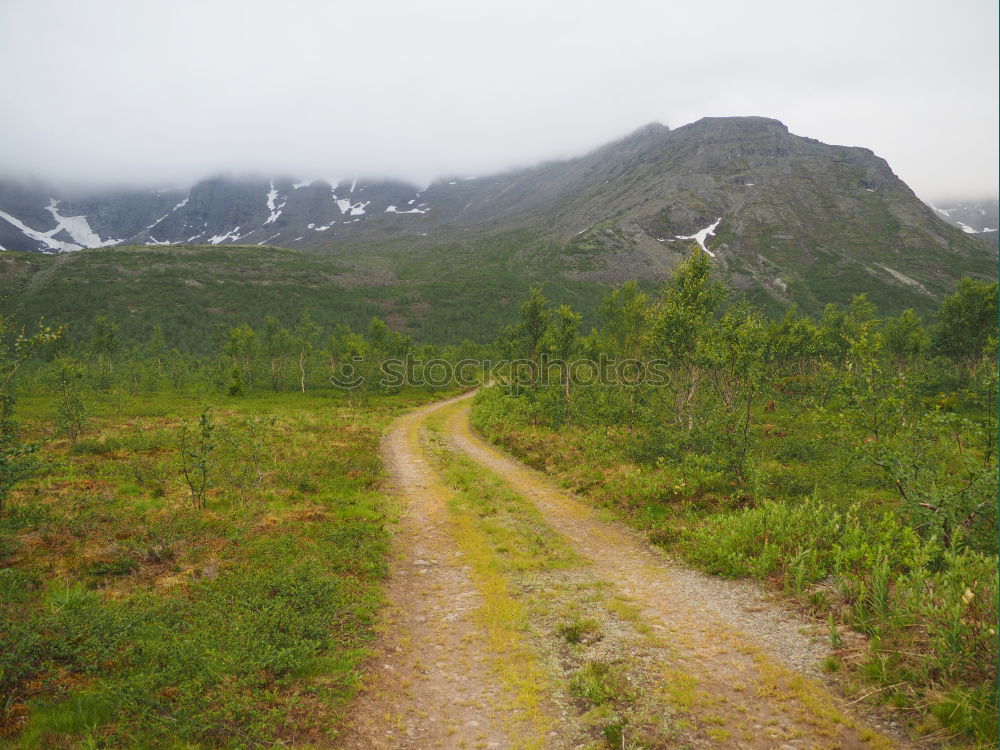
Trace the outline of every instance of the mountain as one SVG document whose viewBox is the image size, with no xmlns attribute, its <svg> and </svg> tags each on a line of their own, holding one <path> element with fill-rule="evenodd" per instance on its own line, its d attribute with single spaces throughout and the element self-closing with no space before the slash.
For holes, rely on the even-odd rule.
<svg viewBox="0 0 1000 750">
<path fill-rule="evenodd" d="M 994 233 L 1000 228 L 1000 202 L 994 198 L 989 200 L 955 201 L 934 204 L 933 208 L 944 219 L 969 234 Z"/>
<path fill-rule="evenodd" d="M 1000 228 L 1000 202 L 995 199 L 982 200 L 950 201 L 931 206 L 944 219 L 974 237 L 983 241 L 992 246 L 998 246 L 998 228 Z"/>
<path fill-rule="evenodd" d="M 295 289 L 319 305 L 304 289 L 322 289 L 330 306 L 351 317 L 380 311 L 398 327 L 431 337 L 481 336 L 515 314 L 511 302 L 534 283 L 590 311 L 606 286 L 632 277 L 655 285 L 692 246 L 712 255 L 720 275 L 737 291 L 777 312 L 792 301 L 815 313 L 827 302 L 847 303 L 853 294 L 866 291 L 886 314 L 911 306 L 929 313 L 962 274 L 993 278 L 997 251 L 945 220 L 950 208 L 930 209 L 869 149 L 831 145 L 790 133 L 782 123 L 765 117 L 707 118 L 673 130 L 655 123 L 581 157 L 493 175 L 444 179 L 423 187 L 392 180 L 207 179 L 186 190 L 122 190 L 82 193 L 8 181 L 0 183 L 0 247 L 59 254 L 55 262 L 13 254 L 3 284 L 13 309 L 40 311 L 42 298 L 66 315 L 88 316 L 98 307 L 151 310 L 157 303 L 143 298 L 152 279 L 174 278 L 173 300 L 186 299 L 210 318 L 228 321 L 280 304 L 263 287 Z M 266 300 L 252 309 L 214 305 L 202 288 L 252 275 Z M 100 275 L 101 298 L 91 294 L 70 313 L 66 306 Z M 301 270 L 308 266 L 320 281 L 305 282 Z M 262 261 L 278 276 L 259 279 Z M 166 244 L 216 247 L 167 250 Z M 291 287 L 282 273 L 296 266 Z M 266 264 L 268 252 L 280 261 Z"/>
</svg>

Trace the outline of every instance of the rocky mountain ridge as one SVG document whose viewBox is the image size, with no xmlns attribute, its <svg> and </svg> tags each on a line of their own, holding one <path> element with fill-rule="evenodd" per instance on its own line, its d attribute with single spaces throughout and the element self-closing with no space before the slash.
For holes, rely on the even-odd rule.
<svg viewBox="0 0 1000 750">
<path fill-rule="evenodd" d="M 227 279 L 241 264 L 240 246 L 282 247 L 335 259 L 338 269 L 329 282 L 336 288 L 356 290 L 367 308 L 394 312 L 403 304 L 400 325 L 413 329 L 423 311 L 441 306 L 444 295 L 497 296 L 495 313 L 529 284 L 542 283 L 587 296 L 600 286 L 633 279 L 656 284 L 693 247 L 712 256 L 719 274 L 733 289 L 776 311 L 793 302 L 811 312 L 866 291 L 887 313 L 909 307 L 927 311 L 964 275 L 994 277 L 997 248 L 954 224 L 961 216 L 947 207 L 927 206 L 869 149 L 831 145 L 793 134 L 779 121 L 760 117 L 707 118 L 673 130 L 655 123 L 580 157 L 494 175 L 447 178 L 423 187 L 391 180 L 208 179 L 187 190 L 123 190 L 81 194 L 59 193 L 43 186 L 0 182 L 0 246 L 8 250 L 38 250 L 49 254 L 84 248 L 104 248 L 76 254 L 81 262 L 55 266 L 30 288 L 54 284 L 71 269 L 78 282 L 107 271 L 114 258 L 87 258 L 125 244 L 151 250 L 170 246 L 232 248 L 233 257 L 225 259 Z M 213 253 L 215 267 L 195 263 L 196 253 L 170 255 L 176 276 L 203 283 L 194 271 L 211 274 L 223 258 Z M 133 249 L 121 285 L 154 272 Z M 37 264 L 18 261 L 19 274 Z"/>
<path fill-rule="evenodd" d="M 772 189 L 798 183 L 812 161 L 840 193 L 834 203 L 862 198 L 861 192 L 891 191 L 915 198 L 883 161 L 866 149 L 832 146 L 790 134 L 782 123 L 765 118 L 707 118 L 675 130 L 654 123 L 584 156 L 483 178 L 468 176 L 439 180 L 425 187 L 392 180 L 314 180 L 212 177 L 187 189 L 64 191 L 46 185 L 0 180 L 0 246 L 5 250 L 55 252 L 116 245 L 247 244 L 313 248 L 374 234 L 423 236 L 444 228 L 471 229 L 481 226 L 544 223 L 564 242 L 585 234 L 596 224 L 632 213 L 643 236 L 635 241 L 666 241 L 694 235 L 725 213 L 741 213 L 729 232 L 733 241 L 771 210 L 797 228 L 804 222 L 773 200 Z M 970 233 L 996 230 L 996 201 L 990 206 L 957 204 L 934 208 L 942 219 Z"/>
<path fill-rule="evenodd" d="M 995 233 L 1000 227 L 1000 202 L 996 199 L 957 201 L 937 202 L 932 207 L 943 219 L 956 226 L 969 234 Z"/>
</svg>

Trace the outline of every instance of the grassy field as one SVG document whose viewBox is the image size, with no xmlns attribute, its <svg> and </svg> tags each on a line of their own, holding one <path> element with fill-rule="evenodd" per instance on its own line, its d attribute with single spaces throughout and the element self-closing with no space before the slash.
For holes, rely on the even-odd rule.
<svg viewBox="0 0 1000 750">
<path fill-rule="evenodd" d="M 338 396 L 296 394 L 235 399 L 170 394 L 139 397 L 95 397 L 89 426 L 74 444 L 62 438 L 45 444 L 40 472 L 17 488 L 0 520 L 0 744 L 11 747 L 158 747 L 251 746 L 275 743 L 309 744 L 330 736 L 356 686 L 380 601 L 380 582 L 386 572 L 391 507 L 379 487 L 383 477 L 378 450 L 381 430 L 394 415 L 430 398 L 425 394 L 396 394 L 351 410 Z M 26 429 L 34 435 L 50 434 L 54 404 L 45 397 L 27 397 L 18 403 Z M 201 468 L 208 478 L 202 504 Z M 195 490 L 183 478 L 186 463 Z"/>
</svg>

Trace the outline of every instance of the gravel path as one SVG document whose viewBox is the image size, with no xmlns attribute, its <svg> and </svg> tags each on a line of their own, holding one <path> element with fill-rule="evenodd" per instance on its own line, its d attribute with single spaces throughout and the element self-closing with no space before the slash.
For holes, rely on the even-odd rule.
<svg viewBox="0 0 1000 750">
<path fill-rule="evenodd" d="M 382 619 L 379 651 L 372 660 L 365 689 L 355 704 L 339 745 L 347 750 L 403 750 L 411 748 L 511 748 L 502 694 L 489 666 L 487 643 L 473 616 L 481 599 L 447 531 L 446 495 L 419 449 L 415 434 L 426 415 L 450 402 L 443 402 L 409 413 L 393 424 L 383 445 L 384 459 L 401 505 L 388 590 L 389 605 Z"/>
<path fill-rule="evenodd" d="M 899 736 L 889 740 L 877 720 L 862 721 L 819 678 L 819 664 L 828 651 L 820 640 L 807 634 L 812 625 L 765 598 L 754 585 L 711 578 L 672 561 L 626 525 L 601 519 L 599 512 L 472 433 L 464 396 L 434 404 L 400 418 L 387 433 L 383 454 L 401 506 L 386 610 L 378 650 L 338 746 L 349 750 L 437 748 L 593 748 L 606 746 L 594 729 L 594 711 L 574 710 L 567 686 L 584 662 L 596 653 L 610 663 L 619 658 L 642 701 L 641 714 L 648 726 L 659 725 L 652 747 L 729 748 L 794 750 L 907 747 Z M 539 508 L 546 533 L 560 534 L 580 557 L 584 565 L 512 582 L 536 615 L 525 631 L 528 641 L 551 673 L 555 731 L 539 738 L 518 721 L 511 696 L 505 694 L 481 621 L 475 616 L 484 601 L 457 547 L 446 503 L 450 495 L 421 446 L 420 428 L 431 413 L 450 407 L 443 431 L 451 449 L 467 456 Z M 605 639 L 572 649 L 552 634 L 568 607 L 600 614 Z"/>
</svg>

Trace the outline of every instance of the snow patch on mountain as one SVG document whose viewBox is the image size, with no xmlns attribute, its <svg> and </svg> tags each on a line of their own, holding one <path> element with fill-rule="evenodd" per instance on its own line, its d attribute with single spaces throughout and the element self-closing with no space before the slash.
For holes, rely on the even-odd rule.
<svg viewBox="0 0 1000 750">
<path fill-rule="evenodd" d="M 146 227 L 146 230 L 149 230 L 155 227 L 171 214 L 168 212 L 158 218 L 151 224 Z"/>
<path fill-rule="evenodd" d="M 951 204 L 944 207 L 928 204 L 939 216 L 968 234 L 978 234 L 984 232 L 992 231 L 990 224 L 995 224 L 998 212 L 996 200 L 978 200 L 974 201 L 964 201 Z"/>
<path fill-rule="evenodd" d="M 341 199 L 334 196 L 336 204 L 340 210 L 342 215 L 360 216 L 365 214 L 365 208 L 371 201 L 363 201 L 354 203 L 348 199 Z"/>
<path fill-rule="evenodd" d="M 424 214 L 428 211 L 419 207 L 406 210 L 400 210 L 394 205 L 390 205 L 385 209 L 385 213 L 408 214 Z M 413 200 L 408 203 L 412 204 Z M 422 206 L 427 204 L 421 204 Z"/>
<path fill-rule="evenodd" d="M 689 236 L 676 236 L 676 239 L 685 240 L 695 240 L 704 252 L 706 252 L 710 257 L 715 258 L 715 254 L 706 248 L 705 241 L 709 235 L 714 237 L 716 229 L 721 221 L 721 217 L 707 227 Z"/>
<path fill-rule="evenodd" d="M 172 208 L 170 211 L 159 218 L 150 225 L 146 227 L 147 230 L 152 229 L 173 213 L 187 205 L 189 199 L 185 198 Z"/>
<path fill-rule="evenodd" d="M 346 198 L 341 198 L 337 195 L 336 188 L 337 183 L 330 180 L 331 188 L 331 193 L 334 203 L 336 204 L 342 215 L 360 216 L 365 214 L 365 208 L 372 201 L 361 201 L 355 202 Z M 357 183 L 356 177 L 352 182 L 350 192 L 353 193 Z"/>
<path fill-rule="evenodd" d="M 81 246 L 58 240 L 53 239 L 51 235 L 58 231 L 58 228 L 47 233 L 40 232 L 29 227 L 15 217 L 3 211 L 0 211 L 0 217 L 12 224 L 28 237 L 43 244 L 50 250 L 62 252 L 63 251 L 74 251 L 82 249 Z"/>
<path fill-rule="evenodd" d="M 86 248 L 102 247 L 117 244 L 123 240 L 117 239 L 103 240 L 90 226 L 85 215 L 77 216 L 62 216 L 58 210 L 59 200 L 51 199 L 49 204 L 46 208 L 57 223 L 57 228 L 49 233 L 54 234 L 64 229 L 74 242 Z"/>
<path fill-rule="evenodd" d="M 216 245 L 228 240 L 237 241 L 241 236 L 239 233 L 240 227 L 236 226 L 235 228 L 229 231 L 224 234 L 211 236 L 207 241 L 211 244 Z"/>
<path fill-rule="evenodd" d="M 56 222 L 55 228 L 43 232 L 32 228 L 10 214 L 0 211 L 0 216 L 13 225 L 29 238 L 41 243 L 49 250 L 63 252 L 114 245 L 120 243 L 120 239 L 103 240 L 90 226 L 86 216 L 64 216 L 60 214 L 58 208 L 60 201 L 52 198 L 46 209 Z M 73 242 L 56 239 L 55 235 L 64 231 Z"/>
<path fill-rule="evenodd" d="M 267 207 L 270 213 L 269 217 L 264 223 L 265 226 L 276 221 L 281 214 L 282 210 L 287 203 L 287 198 L 278 205 L 277 200 L 280 194 L 274 186 L 273 178 L 270 182 L 270 189 L 266 197 Z"/>
</svg>

